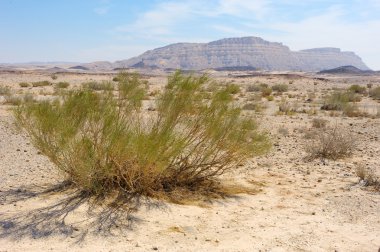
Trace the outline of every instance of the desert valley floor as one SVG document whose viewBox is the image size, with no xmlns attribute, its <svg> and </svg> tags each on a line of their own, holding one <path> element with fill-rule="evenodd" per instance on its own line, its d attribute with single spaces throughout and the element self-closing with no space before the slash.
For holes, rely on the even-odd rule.
<svg viewBox="0 0 380 252">
<path fill-rule="evenodd" d="M 256 83 L 275 84 L 286 83 L 290 90 L 274 96 L 274 100 L 260 98 L 261 110 L 243 110 L 247 115 L 256 117 L 262 130 L 269 132 L 273 147 L 268 154 L 252 159 L 244 166 L 239 167 L 221 179 L 249 185 L 257 190 L 253 195 L 241 194 L 231 197 L 193 204 L 175 204 L 152 200 L 142 200 L 136 208 L 130 207 L 130 211 L 119 211 L 99 206 L 93 207 L 88 212 L 88 201 L 77 197 L 74 190 L 61 190 L 58 186 L 63 179 L 51 162 L 34 147 L 27 136 L 15 126 L 12 110 L 13 106 L 5 103 L 5 99 L 0 93 L 0 251 L 204 251 L 378 251 L 380 247 L 380 192 L 361 184 L 355 171 L 360 165 L 371 169 L 380 177 L 380 103 L 364 95 L 358 105 L 367 115 L 350 117 L 320 110 L 322 96 L 337 89 L 347 89 L 351 84 L 380 86 L 380 76 L 318 76 L 311 74 L 273 74 L 254 76 L 239 73 L 231 74 L 214 74 L 217 80 L 232 81 L 241 87 L 240 93 L 236 94 L 236 101 L 244 104 L 255 94 L 247 91 L 248 86 Z M 347 131 L 356 142 L 356 149 L 351 157 L 337 160 L 317 159 L 307 161 L 305 147 L 312 141 L 307 136 L 313 132 L 312 122 L 315 118 L 327 120 L 327 124 Z M 8 86 L 16 96 L 32 92 L 39 100 L 52 96 L 55 91 L 53 86 L 41 87 L 20 87 L 18 83 L 48 80 L 54 83 L 65 81 L 70 83 L 70 88 L 80 86 L 81 82 L 91 81 L 112 80 L 114 74 L 57 73 L 54 81 L 49 73 L 28 71 L 24 72 L 0 72 L 0 87 Z M 163 75 L 145 76 L 152 90 L 161 89 L 167 77 Z M 284 98 L 294 108 L 294 112 L 287 114 L 278 113 L 280 104 Z M 147 111 L 154 97 L 150 97 L 144 104 Z M 47 190 L 55 186 L 55 190 Z"/>
</svg>

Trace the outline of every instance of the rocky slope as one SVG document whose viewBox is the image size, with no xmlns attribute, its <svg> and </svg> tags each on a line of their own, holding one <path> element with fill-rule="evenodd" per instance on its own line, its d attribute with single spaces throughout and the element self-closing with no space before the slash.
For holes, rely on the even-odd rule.
<svg viewBox="0 0 380 252">
<path fill-rule="evenodd" d="M 140 68 L 144 67 L 170 69 L 183 69 L 194 70 L 239 67 L 244 67 L 261 69 L 266 70 L 288 70 L 317 71 L 334 68 L 346 65 L 351 65 L 363 70 L 368 70 L 368 68 L 358 56 L 352 52 L 343 52 L 337 48 L 321 48 L 298 51 L 292 51 L 281 43 L 269 42 L 257 37 L 245 37 L 241 38 L 231 38 L 223 39 L 207 43 L 180 43 L 174 44 L 148 51 L 137 57 L 126 60 L 119 61 L 114 63 L 115 68 L 133 67 Z"/>
</svg>

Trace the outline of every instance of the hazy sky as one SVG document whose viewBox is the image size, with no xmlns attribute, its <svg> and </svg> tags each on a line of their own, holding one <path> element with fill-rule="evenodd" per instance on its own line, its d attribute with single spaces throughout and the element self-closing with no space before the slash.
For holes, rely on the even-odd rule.
<svg viewBox="0 0 380 252">
<path fill-rule="evenodd" d="M 199 0 L 180 1 L 168 0 L 56 0 L 0 0 L 0 62 L 63 61 L 88 62 L 98 60 L 119 60 L 138 55 L 146 50 L 177 42 L 207 42 L 225 37 L 258 36 L 270 41 L 282 42 L 293 50 L 321 47 L 338 47 L 345 51 L 355 51 L 371 69 L 380 70 L 380 0 L 338 0 L 334 1 L 322 0 Z"/>
</svg>

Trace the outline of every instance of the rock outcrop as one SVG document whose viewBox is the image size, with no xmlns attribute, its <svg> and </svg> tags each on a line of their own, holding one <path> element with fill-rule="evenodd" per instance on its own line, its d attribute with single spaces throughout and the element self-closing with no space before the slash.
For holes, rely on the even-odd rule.
<svg viewBox="0 0 380 252">
<path fill-rule="evenodd" d="M 114 63 L 114 68 L 125 68 L 127 67 L 144 68 L 179 69 L 190 70 L 239 68 L 271 70 L 319 71 L 347 65 L 351 65 L 363 70 L 370 70 L 354 52 L 343 52 L 337 48 L 321 48 L 298 51 L 292 51 L 281 43 L 269 42 L 257 37 L 244 37 L 242 38 L 231 38 L 223 39 L 207 43 L 180 43 L 174 44 L 148 51 L 137 57 L 126 60 L 119 61 Z"/>
</svg>

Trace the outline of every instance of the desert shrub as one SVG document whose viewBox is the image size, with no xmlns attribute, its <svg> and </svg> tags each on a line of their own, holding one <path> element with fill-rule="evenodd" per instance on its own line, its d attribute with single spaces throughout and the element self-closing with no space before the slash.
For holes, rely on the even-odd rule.
<svg viewBox="0 0 380 252">
<path fill-rule="evenodd" d="M 356 85 L 351 85 L 348 89 L 348 91 L 359 94 L 365 94 L 366 92 L 366 87 L 355 84 Z"/>
<path fill-rule="evenodd" d="M 268 87 L 264 88 L 262 88 L 261 91 L 262 97 L 266 97 L 271 95 L 272 91 L 272 89 Z"/>
<path fill-rule="evenodd" d="M 343 115 L 350 117 L 364 117 L 368 116 L 368 113 L 365 112 L 360 110 L 358 106 L 355 104 L 348 104 L 344 107 L 343 111 Z"/>
<path fill-rule="evenodd" d="M 269 87 L 268 84 L 264 83 L 261 83 L 257 82 L 257 83 L 250 85 L 246 88 L 246 91 L 249 92 L 262 92 L 263 89 L 267 89 Z"/>
<path fill-rule="evenodd" d="M 288 91 L 288 85 L 284 84 L 277 84 L 272 86 L 272 90 L 280 93 Z"/>
<path fill-rule="evenodd" d="M 88 89 L 96 91 L 109 91 L 114 90 L 114 86 L 111 82 L 105 81 L 100 82 L 92 81 L 91 82 L 87 82 L 82 84 L 85 89 Z"/>
<path fill-rule="evenodd" d="M 61 89 L 68 88 L 70 85 L 70 83 L 66 82 L 59 82 L 55 84 L 55 88 L 60 88 Z"/>
<path fill-rule="evenodd" d="M 8 95 L 11 93 L 11 89 L 8 87 L 0 86 L 0 95 L 5 95 L 3 96 Z"/>
<path fill-rule="evenodd" d="M 112 81 L 117 82 L 119 81 L 118 77 L 116 75 L 112 80 Z"/>
<path fill-rule="evenodd" d="M 339 111 L 343 110 L 348 106 L 349 102 L 359 102 L 361 99 L 360 95 L 356 94 L 352 92 L 341 92 L 337 91 L 330 95 L 325 98 L 323 106 L 320 108 L 323 110 L 339 110 Z"/>
<path fill-rule="evenodd" d="M 148 115 L 141 110 L 142 100 L 146 94 L 146 86 L 137 75 L 125 73 L 118 74 L 118 83 L 116 92 L 95 92 L 91 89 L 73 90 L 58 100 L 24 104 L 15 111 L 17 121 L 31 137 L 34 144 L 56 164 L 58 168 L 65 172 L 71 182 L 90 194 L 103 196 L 113 192 L 151 196 L 168 195 L 178 189 L 188 191 L 211 190 L 217 183 L 218 176 L 233 169 L 247 159 L 266 152 L 270 145 L 266 135 L 259 132 L 256 124 L 252 119 L 241 116 L 241 110 L 233 105 L 233 98 L 228 87 L 217 85 L 210 100 L 204 100 L 205 91 L 203 87 L 211 83 L 206 76 L 197 77 L 185 76 L 178 72 L 170 77 L 164 90 L 155 101 L 155 112 Z"/>
<path fill-rule="evenodd" d="M 366 167 L 362 164 L 360 164 L 356 167 L 355 172 L 356 174 L 359 178 L 361 183 L 365 186 L 372 186 L 376 189 L 380 191 L 380 178 L 376 176 L 374 170 Z"/>
<path fill-rule="evenodd" d="M 328 122 L 326 119 L 316 118 L 315 117 L 312 121 L 312 127 L 317 128 L 325 128 Z"/>
<path fill-rule="evenodd" d="M 59 77 L 55 74 L 53 74 L 50 76 L 52 80 L 55 80 Z"/>
<path fill-rule="evenodd" d="M 22 83 L 19 83 L 19 86 L 23 88 L 29 87 L 30 86 L 29 83 L 24 82 L 20 82 Z"/>
<path fill-rule="evenodd" d="M 31 83 L 33 87 L 37 87 L 50 86 L 52 83 L 48 81 L 44 80 L 46 81 L 31 82 L 33 83 Z"/>
<path fill-rule="evenodd" d="M 312 138 L 311 143 L 308 143 L 306 147 L 306 151 L 309 155 L 308 156 L 309 159 L 321 158 L 325 158 L 335 160 L 346 157 L 351 156 L 355 148 L 355 141 L 350 132 L 336 126 L 332 128 L 327 128 L 321 129 L 316 133 L 316 137 Z"/>
<path fill-rule="evenodd" d="M 273 101 L 274 99 L 275 98 L 271 95 L 266 97 L 268 101 Z"/>
<path fill-rule="evenodd" d="M 298 105 L 296 103 L 292 104 L 289 102 L 285 100 L 287 99 L 282 99 L 279 105 L 279 114 L 292 115 L 297 112 L 297 109 Z"/>
<path fill-rule="evenodd" d="M 240 91 L 240 87 L 238 85 L 234 84 L 229 84 L 226 86 L 226 90 L 231 94 L 238 94 Z"/>
<path fill-rule="evenodd" d="M 371 98 L 372 97 L 374 99 L 380 100 L 380 86 L 378 87 L 377 87 L 371 90 L 369 94 Z"/>
</svg>

